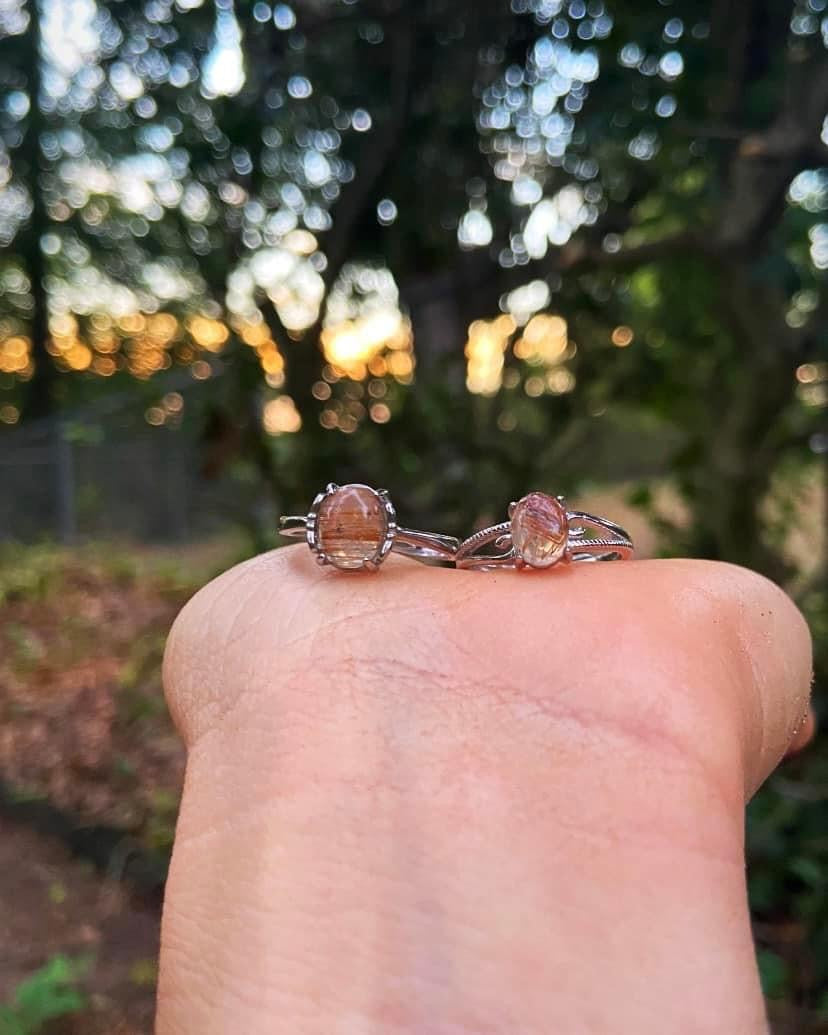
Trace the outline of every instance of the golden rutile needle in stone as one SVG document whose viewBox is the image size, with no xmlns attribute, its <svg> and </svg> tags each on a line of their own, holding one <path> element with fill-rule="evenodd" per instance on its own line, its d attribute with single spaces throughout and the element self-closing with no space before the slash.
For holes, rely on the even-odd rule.
<svg viewBox="0 0 828 1035">
<path fill-rule="evenodd" d="M 511 513 L 511 535 L 516 554 L 527 565 L 537 568 L 549 567 L 561 559 L 566 552 L 568 540 L 568 520 L 565 506 L 556 498 L 539 492 L 533 492 L 519 500 Z"/>
<path fill-rule="evenodd" d="M 365 485 L 349 484 L 339 488 L 325 497 L 319 508 L 317 530 L 319 548 L 333 566 L 345 570 L 359 569 L 376 559 L 386 535 L 388 518 L 385 506 L 377 492 Z"/>
</svg>

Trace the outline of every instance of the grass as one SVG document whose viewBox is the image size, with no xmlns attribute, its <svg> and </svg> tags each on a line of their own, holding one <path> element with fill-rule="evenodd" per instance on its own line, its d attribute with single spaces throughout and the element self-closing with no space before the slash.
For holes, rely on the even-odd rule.
<svg viewBox="0 0 828 1035">
<path fill-rule="evenodd" d="M 14 992 L 9 1002 L 0 1006 L 0 1035 L 38 1035 L 50 1021 L 83 1011 L 87 1004 L 87 999 L 79 983 L 88 971 L 90 960 L 82 958 L 72 958 L 62 955 L 55 955 L 47 963 L 19 985 Z"/>
</svg>

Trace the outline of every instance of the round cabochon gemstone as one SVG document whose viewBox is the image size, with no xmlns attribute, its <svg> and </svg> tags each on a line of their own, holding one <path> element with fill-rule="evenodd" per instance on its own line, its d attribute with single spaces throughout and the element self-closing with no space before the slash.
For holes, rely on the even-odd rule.
<svg viewBox="0 0 828 1035">
<path fill-rule="evenodd" d="M 538 568 L 549 567 L 561 559 L 566 551 L 568 539 L 568 521 L 565 507 L 555 498 L 539 492 L 534 492 L 522 498 L 516 505 L 511 517 L 511 537 L 517 556 L 530 566 Z"/>
<path fill-rule="evenodd" d="M 388 517 L 383 501 L 375 490 L 362 484 L 350 484 L 338 488 L 326 496 L 319 507 L 317 519 L 317 540 L 319 549 L 335 567 L 346 570 L 355 570 L 376 559 L 386 535 L 388 524 Z"/>
</svg>

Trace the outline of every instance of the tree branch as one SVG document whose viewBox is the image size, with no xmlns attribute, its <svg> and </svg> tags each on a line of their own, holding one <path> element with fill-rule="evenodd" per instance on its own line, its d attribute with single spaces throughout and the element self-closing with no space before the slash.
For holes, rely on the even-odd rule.
<svg viewBox="0 0 828 1035">
<path fill-rule="evenodd" d="M 813 162 L 815 150 L 822 154 L 826 149 L 819 138 L 828 105 L 828 63 L 821 54 L 799 66 L 791 76 L 787 97 L 777 116 L 766 132 L 745 137 L 731 162 L 727 205 L 723 205 L 723 219 L 717 235 L 719 245 L 726 250 L 753 250 L 780 218 L 788 186 L 796 174 Z"/>
<path fill-rule="evenodd" d="M 563 273 L 591 267 L 619 271 L 631 270 L 662 259 L 685 255 L 690 252 L 704 251 L 702 239 L 695 233 L 683 230 L 655 240 L 612 251 L 592 245 L 581 239 L 574 239 L 553 254 L 554 271 Z"/>
<path fill-rule="evenodd" d="M 381 123 L 372 139 L 373 145 L 366 148 L 367 160 L 361 164 L 355 177 L 344 190 L 334 212 L 334 223 L 324 240 L 327 265 L 324 276 L 327 287 L 335 281 L 350 253 L 354 232 L 373 200 L 378 185 L 395 155 L 405 130 L 410 100 L 410 88 L 416 30 L 403 4 L 394 30 L 390 61 L 392 70 L 388 119 Z"/>
<path fill-rule="evenodd" d="M 730 121 L 741 108 L 745 91 L 748 64 L 747 60 L 751 25 L 755 4 L 752 0 L 714 0 L 711 12 L 711 48 L 722 53 L 724 77 L 715 89 L 710 89 L 708 106 L 715 119 Z"/>
<path fill-rule="evenodd" d="M 378 187 L 398 151 L 405 129 L 410 101 L 413 60 L 415 45 L 415 26 L 410 10 L 404 2 L 400 4 L 391 37 L 390 70 L 390 98 L 387 117 L 379 122 L 365 149 L 366 159 L 359 166 L 353 180 L 343 191 L 333 213 L 333 226 L 322 241 L 327 262 L 323 275 L 326 291 L 332 286 L 352 252 L 354 237 L 373 202 Z M 290 348 L 287 358 L 288 388 L 302 414 L 316 411 L 310 388 L 319 375 L 319 354 L 318 343 L 323 316 L 321 307 L 318 318 Z M 279 318 L 271 304 L 269 318 L 271 325 Z"/>
<path fill-rule="evenodd" d="M 820 296 L 819 303 L 805 324 L 796 332 L 792 336 L 794 344 L 794 355 L 797 360 L 805 360 L 816 352 L 820 342 L 824 342 L 828 335 L 828 291 L 823 291 Z"/>
</svg>

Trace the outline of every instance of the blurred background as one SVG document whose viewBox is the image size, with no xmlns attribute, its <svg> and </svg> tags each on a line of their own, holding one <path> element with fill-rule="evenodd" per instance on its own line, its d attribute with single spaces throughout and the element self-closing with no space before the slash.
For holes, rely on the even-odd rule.
<svg viewBox="0 0 828 1035">
<path fill-rule="evenodd" d="M 158 673 L 165 635 L 182 601 L 221 568 L 276 543 L 277 514 L 301 512 L 325 482 L 360 480 L 388 488 L 407 523 L 458 533 L 501 518 L 508 502 L 531 489 L 555 491 L 628 525 L 646 555 L 688 554 L 743 563 L 784 584 L 809 616 L 817 645 L 817 707 L 826 688 L 827 634 L 825 479 L 828 389 L 828 0 L 269 0 L 0 0 L 0 1004 L 0 1032 L 142 1033 L 151 1031 L 161 897 L 181 784 L 184 755 L 165 712 Z M 771 779 L 748 811 L 750 899 L 762 978 L 777 1033 L 828 1033 L 828 736 Z"/>
</svg>

